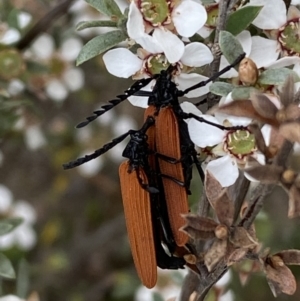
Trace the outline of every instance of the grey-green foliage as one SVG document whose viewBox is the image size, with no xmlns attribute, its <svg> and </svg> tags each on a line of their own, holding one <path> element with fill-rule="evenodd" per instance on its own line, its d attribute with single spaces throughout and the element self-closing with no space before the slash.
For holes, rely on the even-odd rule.
<svg viewBox="0 0 300 301">
<path fill-rule="evenodd" d="M 263 6 L 247 6 L 238 10 L 230 15 L 226 24 L 225 30 L 229 32 L 234 35 L 237 35 L 244 30 L 248 28 L 248 27 L 257 16 L 261 10 Z"/>
</svg>

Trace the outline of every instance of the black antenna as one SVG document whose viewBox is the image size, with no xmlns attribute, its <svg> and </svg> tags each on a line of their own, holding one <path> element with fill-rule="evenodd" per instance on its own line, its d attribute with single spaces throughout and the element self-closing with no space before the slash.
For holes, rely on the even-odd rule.
<svg viewBox="0 0 300 301">
<path fill-rule="evenodd" d="M 210 82 L 215 80 L 216 79 L 221 75 L 233 68 L 242 61 L 243 58 L 245 57 L 246 53 L 242 53 L 244 54 L 239 55 L 235 61 L 210 77 L 210 78 L 205 81 L 203 81 L 188 88 L 182 91 L 177 91 L 180 92 L 177 96 L 183 96 L 189 92 L 198 88 L 202 87 L 206 85 Z"/>
<path fill-rule="evenodd" d="M 123 141 L 125 138 L 134 132 L 137 132 L 133 130 L 129 130 L 129 131 L 118 137 L 114 139 L 110 142 L 104 145 L 102 148 L 98 149 L 91 154 L 87 155 L 86 155 L 68 163 L 64 164 L 63 163 L 63 168 L 66 169 L 70 169 L 76 167 L 92 160 L 100 156 L 105 153 L 116 145 Z"/>
<path fill-rule="evenodd" d="M 154 79 L 152 78 L 145 78 L 147 79 L 142 79 L 135 82 L 131 87 L 124 91 L 124 94 L 116 96 L 118 98 L 108 101 L 109 104 L 108 104 L 101 106 L 101 109 L 94 111 L 94 115 L 93 115 L 86 117 L 86 120 L 80 123 L 75 127 L 77 128 L 81 128 L 85 126 L 97 118 L 113 108 L 125 100 L 130 96 L 132 96 L 138 91 L 144 87 L 148 84 Z"/>
</svg>

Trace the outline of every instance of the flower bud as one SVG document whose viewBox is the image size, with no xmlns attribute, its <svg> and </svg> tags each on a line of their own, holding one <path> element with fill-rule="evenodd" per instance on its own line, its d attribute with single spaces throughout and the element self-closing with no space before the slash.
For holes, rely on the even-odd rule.
<svg viewBox="0 0 300 301">
<path fill-rule="evenodd" d="M 228 230 L 226 226 L 222 225 L 218 225 L 215 229 L 215 234 L 218 239 L 226 239 L 228 236 Z"/>
<path fill-rule="evenodd" d="M 244 84 L 248 86 L 253 85 L 255 84 L 258 78 L 258 70 L 255 63 L 249 58 L 244 58 L 241 62 L 239 66 L 239 71 L 238 69 L 239 74 L 239 78 Z"/>
<path fill-rule="evenodd" d="M 284 171 L 282 175 L 282 181 L 287 184 L 292 184 L 294 182 L 296 175 L 296 174 L 293 170 L 289 169 L 288 169 Z"/>
</svg>

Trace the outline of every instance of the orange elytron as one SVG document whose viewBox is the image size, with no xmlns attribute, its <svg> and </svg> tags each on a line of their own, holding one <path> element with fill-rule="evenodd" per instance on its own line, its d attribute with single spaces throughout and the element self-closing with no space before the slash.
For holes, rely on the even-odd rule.
<svg viewBox="0 0 300 301">
<path fill-rule="evenodd" d="M 122 197 L 128 235 L 134 262 L 138 275 L 142 282 L 146 287 L 151 288 L 156 284 L 157 278 L 157 266 L 155 248 L 155 240 L 153 232 L 152 221 L 151 206 L 150 193 L 141 187 L 138 180 L 138 176 L 135 171 L 129 172 L 130 168 L 130 162 L 126 161 L 121 164 L 119 170 Z M 139 170 L 139 175 L 144 183 L 148 181 L 147 177 L 142 169 Z"/>
<path fill-rule="evenodd" d="M 148 116 L 152 116 L 156 119 L 155 126 L 150 129 L 151 133 L 148 140 L 150 147 L 157 153 L 156 157 L 158 157 L 159 167 L 155 166 L 153 162 L 153 155 L 151 158 L 151 166 L 153 170 L 158 170 L 161 175 L 167 208 L 170 225 L 175 241 L 178 246 L 184 246 L 188 240 L 188 236 L 179 230 L 185 223 L 181 215 L 189 212 L 187 189 L 184 184 L 186 181 L 181 161 L 182 156 L 181 152 L 180 135 L 177 118 L 171 107 L 165 107 L 160 109 L 158 113 L 156 113 L 157 109 L 151 105 L 145 110 L 145 120 Z M 163 158 L 163 156 L 174 160 L 178 162 L 169 162 L 168 158 Z M 179 182 L 182 183 L 180 186 Z"/>
</svg>

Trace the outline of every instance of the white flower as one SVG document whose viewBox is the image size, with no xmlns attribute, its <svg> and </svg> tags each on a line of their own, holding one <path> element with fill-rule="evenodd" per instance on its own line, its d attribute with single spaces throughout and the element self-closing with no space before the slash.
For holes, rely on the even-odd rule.
<svg viewBox="0 0 300 301">
<path fill-rule="evenodd" d="M 247 57 L 253 60 L 256 65 L 258 69 L 272 65 L 273 63 L 277 61 L 279 55 L 279 51 L 278 46 L 276 41 L 260 37 L 261 36 L 251 36 L 250 31 L 243 31 L 236 36 L 236 37 L 241 44 L 245 53 Z M 232 67 L 229 71 L 221 75 L 220 77 L 225 78 L 232 78 L 238 76 L 238 72 Z M 222 55 L 219 70 L 221 70 L 225 67 L 229 65 L 229 64 L 224 55 Z"/>
<path fill-rule="evenodd" d="M 145 45 L 145 49 L 139 49 L 138 56 L 135 55 L 127 49 L 123 48 L 119 48 L 111 50 L 104 54 L 103 59 L 108 71 L 112 74 L 119 77 L 127 77 L 131 76 L 140 77 L 148 77 L 158 73 L 167 67 L 169 62 L 165 58 L 163 51 L 159 44 L 149 40 Z M 198 42 L 188 44 L 184 47 L 184 51 L 182 55 L 176 63 L 177 72 L 173 79 L 178 85 L 178 90 L 183 90 L 208 78 L 207 77 L 194 73 L 187 74 L 180 71 L 185 67 L 200 67 L 210 63 L 213 59 L 213 55 L 207 46 Z M 134 105 L 142 107 L 147 107 L 147 98 L 145 97 L 132 96 L 127 99 Z M 196 97 L 209 93 L 209 84 L 205 86 L 192 91 L 185 95 L 187 97 Z M 151 91 L 155 82 L 153 81 L 148 85 L 142 89 L 146 91 Z"/>
<path fill-rule="evenodd" d="M 35 40 L 31 48 L 32 53 L 26 54 L 33 56 L 31 57 L 41 61 L 47 65 L 49 65 L 50 70 L 54 70 L 46 80 L 45 89 L 46 94 L 52 99 L 58 102 L 64 101 L 70 92 L 76 91 L 82 88 L 84 84 L 84 74 L 81 68 L 74 68 L 72 64 L 82 47 L 82 41 L 76 38 L 70 38 L 65 40 L 62 44 L 60 49 L 55 50 L 55 44 L 53 38 L 47 34 L 43 34 Z"/>
<path fill-rule="evenodd" d="M 36 125 L 31 125 L 25 128 L 25 141 L 28 148 L 28 149 L 32 150 L 36 150 L 46 145 L 46 140 L 44 135 L 42 131 L 41 130 L 39 125 L 35 124 Z"/>
<path fill-rule="evenodd" d="M 253 22 L 253 24 L 259 28 L 263 29 L 269 37 L 274 39 L 279 47 L 281 47 L 282 54 L 291 56 L 300 54 L 299 41 L 298 33 L 300 24 L 299 20 L 300 14 L 299 10 L 294 6 L 290 6 L 287 13 L 285 2 L 282 0 L 250 0 L 249 5 L 258 5 L 263 7 L 259 14 Z M 298 4 L 298 1 L 294 1 L 294 3 Z"/>
<path fill-rule="evenodd" d="M 262 161 L 261 155 L 256 152 L 255 140 L 253 136 L 246 127 L 251 121 L 250 119 L 230 116 L 223 114 L 216 114 L 216 116 L 204 115 L 199 110 L 197 115 L 216 125 L 216 126 L 208 124 L 204 122 L 200 122 L 192 118 L 188 120 L 188 128 L 191 140 L 198 146 L 209 150 L 213 159 L 206 166 L 206 172 L 210 172 L 219 182 L 224 188 L 234 184 L 239 174 L 239 165 L 245 166 L 247 156 L 255 156 L 256 159 Z M 230 123 L 230 126 L 242 126 L 246 129 L 230 131 L 224 130 L 219 128 L 218 125 L 222 126 L 225 123 Z M 183 105 L 182 108 L 186 111 L 191 112 L 191 109 L 187 109 L 187 106 Z M 196 108 L 194 107 L 192 111 L 195 115 Z M 230 101 L 230 96 L 228 98 Z"/>
<path fill-rule="evenodd" d="M 16 246 L 23 250 L 30 250 L 35 245 L 37 240 L 35 231 L 33 230 L 32 226 L 36 221 L 36 213 L 34 208 L 27 202 L 22 200 L 15 203 L 12 202 L 12 194 L 9 189 L 4 186 L 5 185 L 0 185 L 0 213 L 5 216 L 9 217 L 22 218 L 23 222 L 15 229 L 11 232 L 0 237 L 0 249 L 8 249 L 14 246 Z"/>
<path fill-rule="evenodd" d="M 148 40 L 155 40 L 162 48 L 169 62 L 173 63 L 179 60 L 184 51 L 184 43 L 174 34 L 171 31 L 174 27 L 180 36 L 189 37 L 195 34 L 205 23 L 207 18 L 207 14 L 205 9 L 202 5 L 191 0 L 169 1 L 161 0 L 161 2 L 154 5 L 150 2 L 140 2 L 132 1 L 129 8 L 127 27 L 129 37 L 133 39 L 143 47 Z M 146 34 L 154 30 L 152 36 Z"/>
</svg>

